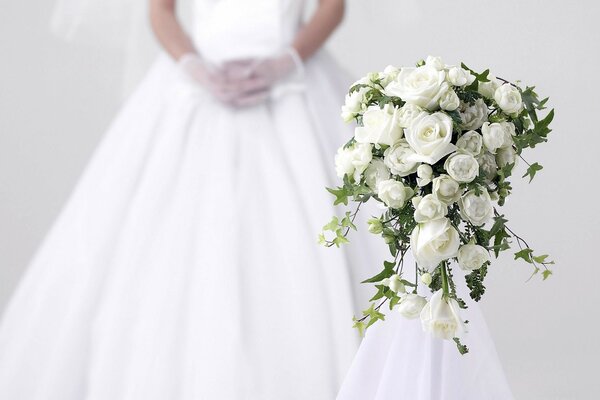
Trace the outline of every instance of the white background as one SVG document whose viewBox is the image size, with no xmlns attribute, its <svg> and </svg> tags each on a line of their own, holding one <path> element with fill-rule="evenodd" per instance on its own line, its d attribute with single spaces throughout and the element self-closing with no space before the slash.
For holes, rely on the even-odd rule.
<svg viewBox="0 0 600 400">
<path fill-rule="evenodd" d="M 329 45 L 343 65 L 357 78 L 369 71 L 383 69 L 387 64 L 408 65 L 430 54 L 442 56 L 448 64 L 463 61 L 476 70 L 489 67 L 500 77 L 536 85 L 540 93 L 551 97 L 550 106 L 557 108 L 551 142 L 525 154 L 527 159 L 544 164 L 544 169 L 531 185 L 515 177 L 513 194 L 505 208 L 513 229 L 529 240 L 533 248 L 550 253 L 557 262 L 554 276 L 545 283 L 536 278 L 528 283 L 529 266 L 505 256 L 493 265 L 487 280 L 488 292 L 482 305 L 504 366 L 517 400 L 600 399 L 600 380 L 598 376 L 600 317 L 600 272 L 596 255 L 600 240 L 598 190 L 599 106 L 600 52 L 599 3 L 591 0 L 566 2 L 554 0 L 452 1 L 350 0 L 346 20 Z M 47 33 L 51 2 L 0 1 L 0 307 L 4 306 L 32 255 L 68 195 L 87 160 L 119 106 L 120 73 L 118 60 L 109 52 L 65 45 Z"/>
</svg>

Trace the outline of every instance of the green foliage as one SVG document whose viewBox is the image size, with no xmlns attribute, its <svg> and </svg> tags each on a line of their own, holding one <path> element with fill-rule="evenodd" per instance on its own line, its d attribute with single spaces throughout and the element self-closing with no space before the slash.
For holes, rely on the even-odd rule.
<svg viewBox="0 0 600 400">
<path fill-rule="evenodd" d="M 471 272 L 471 273 L 465 276 L 467 286 L 470 290 L 470 296 L 474 301 L 479 301 L 485 292 L 486 289 L 483 283 L 484 279 L 487 274 L 488 266 L 489 263 L 485 264 L 480 268 Z"/>
<path fill-rule="evenodd" d="M 529 176 L 529 182 L 531 182 L 535 176 L 537 172 L 543 169 L 543 167 L 539 164 L 536 162 L 528 166 L 527 172 L 522 176 L 524 177 Z"/>
<path fill-rule="evenodd" d="M 467 354 L 469 351 L 468 347 L 465 345 L 463 345 L 458 337 L 453 338 L 453 340 L 456 344 L 459 352 L 461 355 Z"/>
</svg>

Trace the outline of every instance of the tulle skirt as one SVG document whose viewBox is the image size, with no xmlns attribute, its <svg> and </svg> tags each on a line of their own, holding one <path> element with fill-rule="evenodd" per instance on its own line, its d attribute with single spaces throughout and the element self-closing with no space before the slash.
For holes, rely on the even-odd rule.
<svg viewBox="0 0 600 400">
<path fill-rule="evenodd" d="M 306 91 L 286 95 L 255 107 L 235 111 L 216 102 L 205 92 L 182 77 L 171 60 L 162 55 L 124 107 L 95 152 L 71 196 L 35 256 L 6 311 L 0 329 L 0 398 L 15 400 L 54 400 L 179 399 L 328 400 L 334 398 L 360 340 L 351 327 L 356 294 L 352 283 L 369 274 L 358 270 L 366 265 L 359 252 L 353 256 L 344 251 L 319 247 L 316 240 L 321 227 L 334 213 L 331 196 L 323 188 L 334 183 L 333 154 L 350 134 L 339 118 L 339 107 L 349 82 L 324 52 L 306 63 Z"/>
</svg>

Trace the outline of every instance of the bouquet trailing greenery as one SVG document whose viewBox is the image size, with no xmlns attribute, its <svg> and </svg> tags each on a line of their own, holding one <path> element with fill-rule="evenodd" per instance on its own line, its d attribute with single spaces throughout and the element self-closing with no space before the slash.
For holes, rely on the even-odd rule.
<svg viewBox="0 0 600 400">
<path fill-rule="evenodd" d="M 424 330 L 437 337 L 455 341 L 461 354 L 469 350 L 458 338 L 467 329 L 459 310 L 468 306 L 458 295 L 452 269 L 456 265 L 465 272 L 465 283 L 473 300 L 480 301 L 485 291 L 484 280 L 491 262 L 491 253 L 496 257 L 516 242 L 518 249 L 513 256 L 531 265 L 533 275 L 540 274 L 545 281 L 551 274 L 549 255 L 537 255 L 524 239 L 511 230 L 504 215 L 499 210 L 512 190 L 509 179 L 518 160 L 527 163 L 526 177 L 531 181 L 542 168 L 541 164 L 526 162 L 522 152 L 546 141 L 554 115 L 553 109 L 542 117 L 537 113 L 544 109 L 548 98 L 540 100 L 534 89 L 491 76 L 489 70 L 478 73 L 465 66 L 448 66 L 438 57 L 429 57 L 414 67 L 404 68 L 387 67 L 383 72 L 372 73 L 353 84 L 342 108 L 342 119 L 358 123 L 353 138 L 339 149 L 335 159 L 337 175 L 344 180 L 341 186 L 327 189 L 335 198 L 334 205 L 356 203 L 355 211 L 347 211 L 343 218 L 333 217 L 319 236 L 319 243 L 331 247 L 347 243 L 349 230 L 356 229 L 354 220 L 362 204 L 372 200 L 380 203 L 383 215 L 369 220 L 368 231 L 381 236 L 389 248 L 393 260 L 384 262 L 381 272 L 363 282 L 375 285 L 376 292 L 362 317 L 354 319 L 355 327 L 362 331 L 384 317 L 383 308 L 396 309 L 407 318 L 420 318 Z M 405 256 L 410 250 L 416 261 L 414 281 L 405 278 Z M 430 298 L 418 292 L 419 280 L 432 291 Z"/>
</svg>

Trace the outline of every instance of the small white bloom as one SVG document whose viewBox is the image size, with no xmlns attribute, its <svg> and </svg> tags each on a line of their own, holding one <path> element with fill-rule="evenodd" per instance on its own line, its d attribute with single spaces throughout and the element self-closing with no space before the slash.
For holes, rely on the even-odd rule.
<svg viewBox="0 0 600 400">
<path fill-rule="evenodd" d="M 498 149 L 496 155 L 496 161 L 497 165 L 501 168 L 509 164 L 516 163 L 517 159 L 517 154 L 515 149 L 511 146 L 512 147 L 507 147 Z"/>
<path fill-rule="evenodd" d="M 522 98 L 520 92 L 517 88 L 510 84 L 504 84 L 497 88 L 494 94 L 494 99 L 498 105 L 505 113 L 510 114 L 517 114 L 523 109 L 523 105 Z"/>
<path fill-rule="evenodd" d="M 498 165 L 496 163 L 495 156 L 487 151 L 483 151 L 477 158 L 483 177 L 489 182 L 491 182 L 497 174 L 498 169 Z"/>
<path fill-rule="evenodd" d="M 457 201 L 461 196 L 462 191 L 458 182 L 448 175 L 442 174 L 432 180 L 432 193 L 435 197 L 449 205 Z"/>
<path fill-rule="evenodd" d="M 481 129 L 483 138 L 483 143 L 486 148 L 490 153 L 495 154 L 498 148 L 507 147 L 506 143 L 507 139 L 507 127 L 502 123 L 491 123 L 487 122 L 483 124 Z M 512 138 L 509 133 L 510 141 L 508 145 L 512 145 Z"/>
<path fill-rule="evenodd" d="M 432 181 L 433 177 L 433 170 L 431 166 L 427 164 L 422 164 L 420 165 L 419 165 L 416 172 L 417 174 L 417 184 L 420 188 L 421 187 L 428 185 Z"/>
<path fill-rule="evenodd" d="M 414 319 L 419 317 L 421 312 L 423 308 L 427 303 L 426 299 L 423 297 L 413 293 L 407 293 L 401 297 L 400 303 L 397 305 L 397 309 L 400 314 L 406 318 L 410 319 Z"/>
<path fill-rule="evenodd" d="M 453 124 L 451 118 L 446 114 L 442 112 L 438 112 L 431 114 L 423 114 L 415 120 L 413 122 L 410 127 L 406 129 L 406 139 L 416 154 L 410 157 L 413 161 L 434 164 L 442 158 L 456 149 L 456 146 L 451 143 L 453 128 Z"/>
<path fill-rule="evenodd" d="M 388 207 L 393 208 L 400 209 L 404 207 L 406 202 L 415 192 L 410 187 L 406 186 L 401 182 L 393 179 L 389 179 L 380 182 L 378 186 L 378 196 Z"/>
<path fill-rule="evenodd" d="M 460 243 L 459 234 L 447 218 L 441 218 L 417 225 L 411 234 L 410 243 L 414 257 L 420 267 L 425 269 L 430 272 L 434 270 L 440 262 L 456 256 Z"/>
<path fill-rule="evenodd" d="M 460 267 L 465 271 L 472 271 L 478 269 L 486 263 L 490 261 L 490 256 L 487 250 L 483 247 L 479 245 L 473 244 L 467 244 L 460 247 L 457 254 L 458 262 Z"/>
<path fill-rule="evenodd" d="M 372 160 L 366 169 L 364 173 L 366 183 L 368 187 L 375 191 L 377 190 L 377 186 L 380 181 L 390 179 L 390 172 L 382 160 L 377 158 Z"/>
<path fill-rule="evenodd" d="M 466 332 L 466 327 L 459 313 L 460 307 L 455 299 L 444 297 L 442 289 L 433 294 L 429 302 L 423 308 L 420 314 L 421 323 L 424 331 L 430 333 L 436 338 L 450 340 Z"/>
<path fill-rule="evenodd" d="M 459 199 L 458 204 L 460 209 L 460 213 L 463 219 L 470 221 L 474 226 L 481 226 L 488 222 L 493 217 L 493 208 L 490 196 L 485 188 L 480 188 L 481 193 L 478 196 L 473 189 L 467 192 Z"/>
<path fill-rule="evenodd" d="M 440 97 L 440 106 L 443 110 L 452 111 L 456 110 L 460 105 L 460 100 L 457 95 L 455 91 L 450 88 Z"/>
<path fill-rule="evenodd" d="M 451 177 L 458 182 L 465 183 L 473 181 L 477 176 L 479 172 L 479 164 L 473 155 L 468 153 L 461 153 L 457 152 L 450 155 L 446 160 L 444 164 L 444 168 Z"/>
<path fill-rule="evenodd" d="M 385 68 L 383 72 L 378 75 L 380 75 L 381 85 L 384 87 L 394 80 L 395 80 L 400 70 L 397 67 L 390 65 Z"/>
<path fill-rule="evenodd" d="M 433 68 L 440 71 L 445 69 L 445 65 L 441 58 L 442 57 L 434 56 L 428 56 L 425 62 L 425 65 Z"/>
<path fill-rule="evenodd" d="M 404 128 L 410 127 L 413 121 L 419 117 L 426 112 L 420 107 L 414 104 L 407 103 L 399 109 L 398 114 L 398 120 L 400 125 Z"/>
<path fill-rule="evenodd" d="M 493 98 L 496 90 L 502 83 L 493 76 L 488 76 L 489 82 L 478 82 L 478 92 L 485 97 L 489 99 Z"/>
<path fill-rule="evenodd" d="M 471 130 L 466 132 L 458 139 L 456 144 L 457 148 L 465 152 L 476 156 L 480 154 L 482 149 L 483 144 L 483 140 L 481 135 L 475 131 Z"/>
<path fill-rule="evenodd" d="M 442 94 L 447 90 L 449 86 L 445 79 L 445 72 L 429 65 L 425 65 L 415 68 L 402 68 L 399 73 L 396 79 L 388 84 L 384 90 L 387 95 L 399 97 L 408 103 L 414 104 L 432 111 L 439 108 L 439 100 Z"/>
<path fill-rule="evenodd" d="M 447 205 L 443 202 L 435 197 L 431 193 L 421 198 L 419 197 L 413 199 L 413 204 L 415 208 L 414 218 L 417 223 L 422 223 L 445 217 L 448 211 Z M 415 202 L 414 199 L 419 199 Z"/>
<path fill-rule="evenodd" d="M 369 107 L 363 115 L 363 126 L 355 128 L 355 138 L 357 142 L 362 143 L 384 144 L 391 146 L 402 137 L 403 131 L 398 122 L 398 109 L 388 104 L 382 109 L 376 105 Z"/>
<path fill-rule="evenodd" d="M 412 161 L 410 160 L 410 156 L 414 155 L 415 153 L 406 140 L 402 139 L 395 144 L 384 151 L 384 163 L 390 170 L 392 174 L 403 177 L 413 173 L 417 170 L 418 162 Z"/>
<path fill-rule="evenodd" d="M 489 110 L 485 102 L 481 99 L 477 99 L 473 105 L 471 105 L 464 103 L 461 105 L 460 112 L 461 119 L 463 123 L 462 127 L 466 130 L 475 130 L 480 128 L 488 119 Z"/>
<path fill-rule="evenodd" d="M 356 182 L 360 181 L 361 175 L 368 166 L 372 159 L 372 145 L 357 143 L 350 147 L 345 149 L 343 147 L 339 148 L 335 157 L 336 170 L 338 177 L 343 178 L 344 175 L 353 176 Z"/>
<path fill-rule="evenodd" d="M 349 122 L 365 110 L 366 106 L 365 105 L 366 101 L 365 94 L 371 89 L 364 87 L 363 88 L 356 90 L 353 92 L 346 95 L 345 99 L 345 103 L 342 107 L 342 112 L 341 114 L 342 118 L 345 122 Z"/>
<path fill-rule="evenodd" d="M 429 286 L 432 282 L 432 276 L 429 272 L 422 274 L 420 280 L 421 278 L 421 282 L 427 286 Z"/>
<path fill-rule="evenodd" d="M 398 274 L 394 274 L 388 278 L 384 279 L 382 282 L 382 284 L 389 287 L 393 292 L 398 293 L 405 293 L 406 291 L 405 286 L 402 282 L 401 278 Z"/>
<path fill-rule="evenodd" d="M 470 72 L 460 67 L 455 66 L 448 69 L 447 74 L 447 79 L 452 85 L 461 87 L 464 86 L 469 85 L 474 82 L 475 78 Z"/>
</svg>

